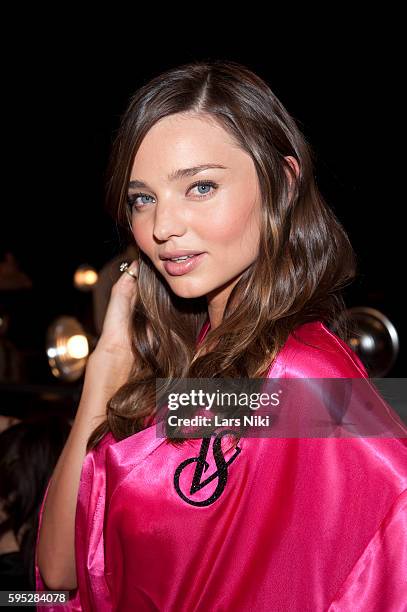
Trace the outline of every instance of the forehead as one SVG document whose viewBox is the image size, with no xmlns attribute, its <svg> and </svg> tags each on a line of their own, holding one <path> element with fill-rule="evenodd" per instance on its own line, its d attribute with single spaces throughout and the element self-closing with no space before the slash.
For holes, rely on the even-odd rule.
<svg viewBox="0 0 407 612">
<path fill-rule="evenodd" d="M 195 166 L 205 163 L 221 164 L 228 168 L 239 162 L 247 153 L 241 150 L 222 126 L 207 118 L 179 114 L 163 118 L 152 127 L 145 136 L 136 154 L 132 164 L 131 179 L 137 178 L 144 179 L 160 176 L 167 180 L 169 175 L 179 168 Z"/>
</svg>

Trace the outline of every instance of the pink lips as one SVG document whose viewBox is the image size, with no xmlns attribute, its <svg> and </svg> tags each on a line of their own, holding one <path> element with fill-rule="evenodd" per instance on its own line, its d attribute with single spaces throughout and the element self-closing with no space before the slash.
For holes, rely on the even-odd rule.
<svg viewBox="0 0 407 612">
<path fill-rule="evenodd" d="M 200 263 L 203 259 L 206 253 L 201 253 L 201 254 L 190 257 L 186 260 L 180 262 L 176 262 L 169 260 L 164 260 L 164 267 L 167 272 L 171 275 L 178 276 L 185 274 L 195 269 Z"/>
</svg>

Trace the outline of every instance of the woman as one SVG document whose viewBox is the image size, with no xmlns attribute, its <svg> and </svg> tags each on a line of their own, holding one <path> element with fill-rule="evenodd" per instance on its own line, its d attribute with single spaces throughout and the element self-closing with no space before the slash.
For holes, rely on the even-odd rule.
<svg viewBox="0 0 407 612">
<path fill-rule="evenodd" d="M 82 396 L 72 431 L 52 478 L 45 501 L 38 546 L 37 588 L 70 589 L 73 595 L 68 610 L 163 610 L 167 611 L 284 610 L 403 610 L 406 585 L 402 569 L 402 544 L 406 542 L 407 451 L 405 439 L 244 437 L 224 452 L 222 469 L 218 469 L 215 440 L 209 448 L 203 440 L 156 436 L 156 378 L 367 378 L 365 367 L 347 345 L 342 289 L 355 275 L 355 257 L 344 230 L 319 193 L 314 178 L 310 147 L 287 111 L 261 78 L 238 63 L 216 61 L 187 64 L 163 73 L 139 89 L 129 103 L 113 148 L 108 194 L 118 220 L 129 229 L 140 254 L 113 287 L 99 343 L 88 360 Z M 168 261 L 183 255 L 194 255 L 186 261 Z M 215 477 L 204 486 L 203 479 L 210 474 Z"/>
</svg>

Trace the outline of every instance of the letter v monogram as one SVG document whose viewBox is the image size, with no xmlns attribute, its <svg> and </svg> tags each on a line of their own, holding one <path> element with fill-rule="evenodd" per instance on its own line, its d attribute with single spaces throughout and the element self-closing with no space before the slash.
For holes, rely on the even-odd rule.
<svg viewBox="0 0 407 612">
<path fill-rule="evenodd" d="M 228 430 L 224 430 L 218 434 L 211 434 L 211 438 L 203 438 L 199 455 L 185 460 L 179 464 L 174 474 L 174 485 L 178 495 L 187 503 L 196 506 L 206 506 L 215 502 L 222 493 L 226 486 L 228 473 L 228 467 L 235 459 L 242 450 L 239 446 L 236 446 L 235 452 L 228 461 L 225 461 L 221 444 L 221 438 L 230 432 Z M 217 477 L 218 481 L 216 488 L 211 496 L 205 500 L 197 501 L 193 500 L 182 492 L 179 481 L 181 473 L 189 464 L 195 462 L 196 464 L 195 471 L 189 493 L 191 495 L 206 486 Z M 201 481 L 202 473 L 207 471 L 209 465 L 206 458 L 210 442 L 210 439 L 215 435 L 215 437 L 212 448 L 217 470 L 205 480 Z"/>
</svg>

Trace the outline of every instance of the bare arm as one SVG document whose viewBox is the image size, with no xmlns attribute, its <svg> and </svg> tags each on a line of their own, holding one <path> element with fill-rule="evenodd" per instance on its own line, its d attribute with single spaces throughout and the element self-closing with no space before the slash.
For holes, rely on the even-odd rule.
<svg viewBox="0 0 407 612">
<path fill-rule="evenodd" d="M 76 416 L 69 436 L 54 471 L 44 506 L 38 545 L 38 564 L 41 575 L 48 588 L 55 590 L 71 590 L 77 587 L 77 581 L 75 563 L 75 518 L 80 476 L 88 439 L 94 428 L 106 418 L 106 403 L 119 387 L 127 381 L 133 358 L 130 347 L 128 332 L 128 317 L 135 298 L 137 282 L 127 274 L 123 274 L 113 287 L 101 337 L 96 348 L 90 356 L 87 363 L 82 393 Z M 130 269 L 137 271 L 134 261 Z"/>
</svg>

